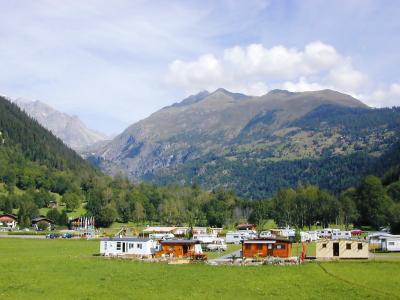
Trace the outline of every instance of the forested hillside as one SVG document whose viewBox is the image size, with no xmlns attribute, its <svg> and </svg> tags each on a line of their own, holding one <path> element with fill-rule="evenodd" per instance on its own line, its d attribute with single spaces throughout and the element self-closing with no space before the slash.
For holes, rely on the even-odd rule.
<svg viewBox="0 0 400 300">
<path fill-rule="evenodd" d="M 383 175 L 382 158 L 400 139 L 400 108 L 371 109 L 351 96 L 330 90 L 296 93 L 280 90 L 274 90 L 263 96 L 255 97 L 232 93 L 223 89 L 219 89 L 212 93 L 204 92 L 162 109 L 145 119 L 132 125 L 88 159 L 110 174 L 122 173 L 130 178 L 164 185 L 173 183 L 188 184 L 196 183 L 209 190 L 220 188 L 231 190 L 241 197 L 252 199 L 261 199 L 272 195 L 281 187 L 295 187 L 301 182 L 316 184 L 337 194 L 343 189 L 355 185 L 367 174 Z"/>
<path fill-rule="evenodd" d="M 399 146 L 400 134 L 400 108 L 371 109 L 346 107 L 333 105 L 322 105 L 299 119 L 289 122 L 284 127 L 286 132 L 265 137 L 265 128 L 271 121 L 271 117 L 257 119 L 244 129 L 235 142 L 222 154 L 208 154 L 183 164 L 161 169 L 157 172 L 149 172 L 143 177 L 147 180 L 163 184 L 174 182 L 196 182 L 206 187 L 212 188 L 218 186 L 234 190 L 240 196 L 256 199 L 271 195 L 281 187 L 294 187 L 301 182 L 316 184 L 337 194 L 342 190 L 355 185 L 367 174 L 374 174 L 381 176 L 389 166 L 399 162 L 398 156 L 394 155 Z"/>
<path fill-rule="evenodd" d="M 279 225 L 295 225 L 301 227 L 336 223 L 366 225 L 375 228 L 389 225 L 398 232 L 400 209 L 400 144 L 387 145 L 383 154 L 374 157 L 362 151 L 346 156 L 327 157 L 321 160 L 297 160 L 297 169 L 293 167 L 293 162 L 283 160 L 269 163 L 270 172 L 257 173 L 250 163 L 233 165 L 236 171 L 224 179 L 227 184 L 233 180 L 239 186 L 259 182 L 248 194 L 259 193 L 261 200 L 250 201 L 250 197 L 239 197 L 228 189 L 220 187 L 208 191 L 201 188 L 198 183 L 160 186 L 145 184 L 134 185 L 119 175 L 113 179 L 96 171 L 54 136 L 5 99 L 0 99 L 1 110 L 0 169 L 0 211 L 18 213 L 20 227 L 29 227 L 31 219 L 39 215 L 39 209 L 46 208 L 51 202 L 66 203 L 61 208 L 48 210 L 48 217 L 63 225 L 67 224 L 67 212 L 74 212 L 96 217 L 96 226 L 109 226 L 115 221 L 143 224 L 153 223 L 222 226 L 231 226 L 240 222 L 255 222 L 261 225 L 272 219 Z M 387 127 L 379 124 L 391 124 L 386 117 L 369 128 L 377 133 L 374 127 L 382 127 L 383 137 L 379 140 L 382 145 L 386 142 L 385 131 Z M 276 184 L 270 188 L 280 190 L 269 197 L 264 197 L 266 184 Z M 360 170 L 364 173 L 382 175 L 382 179 L 374 176 L 362 177 Z M 326 190 L 330 186 L 336 186 L 336 194 Z M 387 110 L 388 115 L 398 116 L 396 110 Z M 208 162 L 218 158 L 210 156 L 202 165 L 207 166 Z M 308 115 L 302 122 L 316 122 Z M 319 186 L 309 178 L 316 178 L 323 183 Z M 345 190 L 340 189 L 340 184 L 352 188 Z M 393 120 L 391 128 L 396 129 L 397 123 Z M 331 124 L 339 124 L 336 118 L 331 120 Z M 370 115 L 365 122 L 374 117 Z M 369 127 L 362 123 L 362 128 Z M 371 114 L 370 109 L 365 112 Z M 308 124 L 298 126 L 312 126 Z"/>
</svg>

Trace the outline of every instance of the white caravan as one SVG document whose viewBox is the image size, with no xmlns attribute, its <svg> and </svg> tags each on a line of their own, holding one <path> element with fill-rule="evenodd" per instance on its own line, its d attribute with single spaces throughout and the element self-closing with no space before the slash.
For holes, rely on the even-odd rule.
<svg viewBox="0 0 400 300">
<path fill-rule="evenodd" d="M 241 243 L 241 241 L 250 239 L 256 237 L 256 236 L 253 232 L 249 231 L 239 231 L 235 232 L 228 232 L 226 235 L 226 243 L 237 244 Z"/>
<path fill-rule="evenodd" d="M 351 239 L 352 236 L 350 231 L 333 231 L 332 234 L 332 239 L 336 240 L 339 239 Z"/>
<path fill-rule="evenodd" d="M 193 240 L 197 240 L 199 241 L 203 244 L 208 244 L 213 243 L 217 238 L 218 240 L 217 235 L 213 234 L 194 234 L 193 236 Z"/>
</svg>

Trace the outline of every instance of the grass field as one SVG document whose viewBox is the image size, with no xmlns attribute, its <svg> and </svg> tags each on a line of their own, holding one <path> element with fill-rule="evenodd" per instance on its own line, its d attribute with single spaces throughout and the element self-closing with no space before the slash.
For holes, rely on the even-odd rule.
<svg viewBox="0 0 400 300">
<path fill-rule="evenodd" d="M 298 266 L 269 266 L 249 267 L 227 266 L 211 266 L 199 264 L 183 265 L 169 265 L 161 263 L 149 263 L 118 259 L 108 259 L 92 255 L 98 252 L 99 242 L 79 240 L 46 240 L 2 238 L 0 242 L 0 265 L 3 275 L 0 281 L 0 299 L 154 299 L 158 298 L 181 299 L 264 299 L 268 298 L 291 299 L 366 299 L 400 299 L 398 284 L 400 279 L 400 261 L 381 261 L 363 262 L 309 263 Z"/>
</svg>

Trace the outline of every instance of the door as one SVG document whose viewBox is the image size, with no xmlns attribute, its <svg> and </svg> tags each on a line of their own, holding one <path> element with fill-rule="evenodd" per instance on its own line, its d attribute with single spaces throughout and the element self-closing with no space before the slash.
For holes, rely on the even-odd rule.
<svg viewBox="0 0 400 300">
<path fill-rule="evenodd" d="M 333 243 L 333 256 L 339 256 L 339 243 Z"/>
<path fill-rule="evenodd" d="M 122 243 L 122 252 L 125 253 L 126 251 L 126 243 Z"/>
<path fill-rule="evenodd" d="M 267 256 L 273 256 L 273 244 L 267 244 Z"/>
</svg>

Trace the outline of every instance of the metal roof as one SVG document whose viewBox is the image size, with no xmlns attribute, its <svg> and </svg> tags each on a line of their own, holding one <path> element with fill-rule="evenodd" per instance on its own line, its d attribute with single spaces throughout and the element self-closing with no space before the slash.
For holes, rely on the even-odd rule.
<svg viewBox="0 0 400 300">
<path fill-rule="evenodd" d="M 102 241 L 117 241 L 134 242 L 146 242 L 151 241 L 153 240 L 149 238 L 131 237 L 112 237 L 108 238 L 103 238 Z"/>
</svg>

